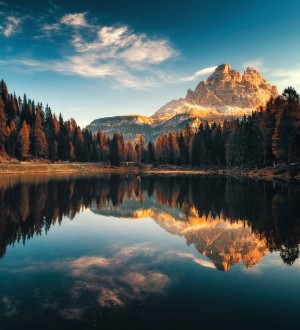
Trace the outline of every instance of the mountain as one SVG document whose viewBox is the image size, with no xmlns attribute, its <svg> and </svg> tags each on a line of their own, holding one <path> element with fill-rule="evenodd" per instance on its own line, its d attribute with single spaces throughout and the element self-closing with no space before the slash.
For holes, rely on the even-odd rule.
<svg viewBox="0 0 300 330">
<path fill-rule="evenodd" d="M 276 87 L 269 84 L 262 76 L 259 72 L 249 67 L 244 71 L 243 75 L 231 68 L 229 64 L 222 64 L 216 68 L 215 72 L 206 80 L 199 83 L 194 91 L 189 89 L 185 98 L 169 102 L 155 113 L 152 118 L 156 120 L 167 120 L 178 114 L 187 113 L 192 116 L 214 120 L 215 117 L 234 116 L 242 116 L 249 113 L 254 110 L 263 105 L 268 101 L 271 96 L 275 97 L 279 95 Z"/>
<path fill-rule="evenodd" d="M 155 121 L 154 119 L 145 116 L 135 115 L 129 115 L 125 116 L 120 116 L 108 117 L 95 120 L 85 128 L 90 129 L 94 133 L 100 130 L 106 134 L 111 135 L 116 132 L 121 133 L 126 137 L 129 138 L 136 135 L 141 133 L 147 136 L 151 136 L 153 129 L 153 125 Z"/>
<path fill-rule="evenodd" d="M 180 130 L 188 123 L 193 127 L 198 127 L 201 121 L 222 121 L 227 118 L 240 117 L 249 114 L 265 104 L 271 96 L 275 98 L 279 95 L 276 87 L 269 84 L 257 70 L 248 67 L 242 74 L 231 68 L 229 64 L 222 64 L 215 69 L 214 73 L 209 76 L 207 80 L 201 81 L 196 87 L 194 91 L 188 89 L 186 97 L 171 101 L 162 107 L 151 117 L 147 117 L 138 115 L 122 116 L 97 119 L 87 126 L 93 133 L 100 129 L 107 134 L 112 134 L 115 132 L 122 132 L 127 139 L 137 134 L 144 134 L 147 140 L 152 140 L 158 135 L 170 131 L 176 131 Z"/>
</svg>

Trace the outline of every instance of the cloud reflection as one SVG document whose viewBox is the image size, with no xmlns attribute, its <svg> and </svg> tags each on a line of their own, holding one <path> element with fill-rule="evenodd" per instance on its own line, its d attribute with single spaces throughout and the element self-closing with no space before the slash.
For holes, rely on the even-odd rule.
<svg viewBox="0 0 300 330">
<path fill-rule="evenodd" d="M 168 285 L 171 283 L 171 279 L 158 271 L 147 269 L 147 264 L 149 267 L 152 263 L 144 263 L 135 262 L 133 259 L 137 257 L 147 258 L 147 256 L 153 255 L 155 251 L 146 245 L 139 245 L 128 246 L 121 249 L 110 258 L 106 258 L 94 256 L 82 257 L 74 260 L 70 260 L 65 263 L 66 270 L 74 277 L 81 279 L 75 282 L 72 292 L 72 297 L 79 297 L 87 292 L 94 294 L 101 307 L 125 306 L 126 302 L 130 300 L 141 300 L 146 298 L 149 294 L 156 293 L 163 293 Z"/>
<path fill-rule="evenodd" d="M 216 266 L 213 264 L 214 263 L 200 258 L 196 258 L 193 254 L 189 253 L 178 253 L 178 256 L 185 258 L 191 259 L 192 260 L 196 263 L 204 267 L 216 269 Z"/>
</svg>

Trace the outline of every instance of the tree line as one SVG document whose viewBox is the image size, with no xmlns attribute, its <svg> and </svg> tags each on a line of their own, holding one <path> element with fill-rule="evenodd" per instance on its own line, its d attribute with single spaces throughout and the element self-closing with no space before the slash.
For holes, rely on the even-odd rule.
<svg viewBox="0 0 300 330">
<path fill-rule="evenodd" d="M 172 132 L 158 136 L 154 142 L 145 143 L 143 135 L 137 135 L 135 140 L 125 140 L 122 134 L 115 133 L 111 138 L 99 130 L 95 135 L 86 129 L 81 129 L 74 119 L 64 120 L 61 114 L 57 117 L 48 105 L 44 108 L 40 102 L 36 104 L 25 95 L 21 98 L 9 93 L 5 83 L 2 79 L 0 83 L 0 155 L 16 158 L 20 160 L 41 159 L 48 159 L 52 161 L 109 162 L 114 166 L 118 166 L 123 162 L 158 164 L 188 165 L 197 166 L 265 166 L 277 161 L 289 163 L 300 161 L 300 96 L 292 87 L 285 89 L 282 95 L 269 100 L 266 105 L 251 114 L 240 119 L 226 120 L 222 123 L 201 123 L 196 132 L 188 123 L 182 132 Z"/>
<path fill-rule="evenodd" d="M 275 98 L 271 98 L 264 107 L 261 107 L 250 115 L 239 119 L 226 120 L 222 123 L 201 123 L 196 133 L 187 124 L 182 132 L 178 134 L 170 133 L 166 135 L 159 136 L 155 143 L 155 159 L 158 163 L 171 164 L 181 164 L 197 166 L 213 165 L 230 166 L 266 166 L 271 164 L 275 161 L 285 162 L 289 164 L 300 160 L 300 98 L 298 93 L 291 87 L 285 89 L 282 95 Z"/>
</svg>

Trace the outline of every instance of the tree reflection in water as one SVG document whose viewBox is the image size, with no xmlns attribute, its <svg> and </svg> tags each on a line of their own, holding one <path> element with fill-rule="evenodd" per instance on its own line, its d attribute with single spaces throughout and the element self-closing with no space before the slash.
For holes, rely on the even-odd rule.
<svg viewBox="0 0 300 330">
<path fill-rule="evenodd" d="M 267 251 L 279 251 L 284 264 L 292 265 L 299 256 L 300 232 L 300 187 L 295 185 L 251 180 L 220 176 L 132 176 L 106 175 L 104 176 L 67 176 L 47 178 L 38 176 L 34 179 L 17 177 L 2 177 L 0 184 L 0 226 L 1 258 L 5 255 L 7 245 L 22 241 L 25 245 L 26 240 L 48 231 L 58 220 L 59 224 L 64 218 L 73 219 L 82 209 L 91 208 L 94 213 L 134 218 L 150 216 L 170 233 L 185 236 L 188 244 L 194 244 L 198 251 L 208 256 L 219 269 L 223 270 L 242 259 L 247 268 L 256 262 L 254 252 L 262 257 Z M 199 231 L 205 221 L 213 231 Z M 227 237 L 226 226 L 231 229 L 231 238 Z M 232 238 L 233 232 L 238 236 L 238 243 Z M 214 250 L 209 244 L 214 240 Z M 256 244 L 252 243 L 255 236 Z M 236 253 L 231 253 L 234 247 Z"/>
</svg>

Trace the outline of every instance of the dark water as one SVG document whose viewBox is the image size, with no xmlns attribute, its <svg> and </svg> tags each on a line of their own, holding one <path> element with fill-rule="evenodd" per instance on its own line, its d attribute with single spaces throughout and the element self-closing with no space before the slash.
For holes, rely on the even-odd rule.
<svg viewBox="0 0 300 330">
<path fill-rule="evenodd" d="M 300 277 L 299 245 L 300 241 L 300 187 L 292 184 L 258 182 L 233 178 L 202 176 L 192 177 L 108 176 L 81 177 L 1 177 L 0 182 L 0 295 L 0 329 L 299 329 Z"/>
</svg>

